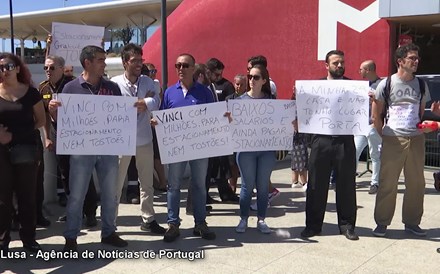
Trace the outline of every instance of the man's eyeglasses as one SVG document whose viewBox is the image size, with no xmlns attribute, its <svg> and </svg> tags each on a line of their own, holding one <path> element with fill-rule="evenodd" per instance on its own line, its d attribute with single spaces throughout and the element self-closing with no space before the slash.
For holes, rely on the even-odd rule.
<svg viewBox="0 0 440 274">
<path fill-rule="evenodd" d="M 252 75 L 248 74 L 247 76 L 249 80 L 252 80 L 253 79 L 257 81 L 261 79 L 261 76 L 259 75 Z"/>
<path fill-rule="evenodd" d="M 415 62 L 415 61 L 419 61 L 422 59 L 420 57 L 416 56 L 408 56 L 410 57 L 405 57 L 405 59 L 408 59 Z"/>
<path fill-rule="evenodd" d="M 57 68 L 54 66 L 45 66 L 43 67 L 44 71 L 50 70 L 53 71 Z"/>
<path fill-rule="evenodd" d="M 7 63 L 9 64 L 4 64 L 0 65 L 0 71 L 2 72 L 11 71 L 15 69 L 16 68 L 15 64 L 11 63 Z"/>
<path fill-rule="evenodd" d="M 186 68 L 185 69 L 190 67 L 190 64 L 186 63 L 176 63 L 175 66 L 176 69 Z"/>
<path fill-rule="evenodd" d="M 139 65 L 143 64 L 143 61 L 145 60 L 139 59 L 132 59 L 127 61 L 132 64 Z"/>
</svg>

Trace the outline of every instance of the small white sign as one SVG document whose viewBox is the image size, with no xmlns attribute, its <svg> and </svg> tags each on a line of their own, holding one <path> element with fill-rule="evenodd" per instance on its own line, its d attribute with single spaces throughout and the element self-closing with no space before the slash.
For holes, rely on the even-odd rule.
<svg viewBox="0 0 440 274">
<path fill-rule="evenodd" d="M 367 81 L 341 80 L 315 80 L 311 81 L 295 81 L 296 93 L 298 124 L 298 131 L 304 133 L 310 133 L 328 135 L 367 135 L 371 128 L 369 125 L 369 101 L 368 92 L 370 89 Z"/>
<path fill-rule="evenodd" d="M 65 59 L 66 63 L 75 66 L 81 66 L 79 58 L 82 50 L 85 46 L 92 45 L 101 47 L 104 34 L 104 27 L 81 25 L 52 22 L 52 42 L 50 46 L 50 55 L 55 55 L 63 57 Z"/>
<path fill-rule="evenodd" d="M 95 95 L 64 94 L 60 93 L 58 99 L 62 105 L 58 108 L 57 121 L 57 134 L 56 153 L 70 155 L 135 155 L 136 149 L 137 110 L 134 106 L 137 99 L 132 97 Z"/>
<path fill-rule="evenodd" d="M 232 154 L 230 131 L 228 118 L 223 116 L 227 109 L 226 102 L 213 103 L 196 105 L 157 111 L 152 112 L 153 117 L 159 123 L 155 126 L 162 164 L 166 164 Z"/>
<path fill-rule="evenodd" d="M 294 128 L 292 123 L 296 118 L 296 102 L 291 100 L 275 100 L 271 99 L 243 100 L 228 100 L 228 109 L 231 113 L 232 119 L 231 130 L 234 152 L 249 151 L 264 151 L 287 150 L 292 150 Z"/>
</svg>

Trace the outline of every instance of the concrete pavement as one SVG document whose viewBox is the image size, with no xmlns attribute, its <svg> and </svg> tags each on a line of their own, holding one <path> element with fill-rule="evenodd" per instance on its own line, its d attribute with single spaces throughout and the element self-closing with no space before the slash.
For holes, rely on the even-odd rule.
<svg viewBox="0 0 440 274">
<path fill-rule="evenodd" d="M 395 214 L 392 225 L 388 227 L 387 238 L 376 238 L 370 232 L 375 226 L 373 215 L 375 196 L 368 194 L 370 176 L 369 172 L 357 180 L 358 219 L 356 231 L 360 237 L 360 241 L 350 241 L 338 234 L 334 191 L 329 191 L 327 210 L 322 234 L 307 241 L 300 238 L 300 233 L 304 227 L 305 217 L 305 198 L 300 189 L 291 189 L 290 184 L 290 158 L 278 163 L 277 168 L 273 173 L 272 180 L 281 193 L 268 210 L 267 223 L 275 231 L 268 236 L 257 232 L 255 212 L 251 212 L 248 232 L 239 235 L 234 230 L 239 220 L 239 205 L 233 204 L 213 203 L 213 210 L 207 218 L 208 225 L 217 233 L 217 240 L 208 241 L 192 236 L 193 218 L 185 214 L 185 199 L 182 199 L 181 214 L 182 221 L 180 238 L 172 243 L 164 243 L 161 236 L 150 235 L 139 230 L 139 206 L 123 204 L 119 207 L 118 233 L 129 242 L 128 248 L 116 254 L 111 248 L 100 244 L 100 229 L 87 230 L 83 229 L 78 239 L 80 255 L 92 255 L 96 258 L 64 259 L 56 259 L 32 258 L 27 255 L 27 259 L 0 259 L 0 272 L 13 273 L 193 273 L 438 273 L 440 266 L 440 254 L 435 251 L 440 245 L 440 220 L 439 193 L 433 188 L 432 170 L 425 170 L 426 183 L 425 210 L 421 225 L 428 233 L 427 237 L 420 238 L 404 232 L 401 220 L 401 209 L 404 185 L 400 183 Z M 63 213 L 63 209 L 56 204 L 47 205 L 51 215 L 52 226 L 46 229 L 38 228 L 37 237 L 48 257 L 51 250 L 61 251 L 64 244 L 62 233 L 65 224 L 56 222 L 57 217 Z M 164 225 L 166 221 L 166 195 L 158 194 L 154 200 L 158 223 Z M 21 241 L 17 241 L 18 233 L 13 233 L 14 240 L 10 246 L 12 251 L 23 252 Z M 113 259 L 117 257 L 137 256 L 142 256 L 138 259 Z M 361 162 L 358 171 L 365 170 L 365 164 Z M 192 256 L 203 256 L 203 259 L 190 260 Z M 212 189 L 211 193 L 217 200 L 216 190 Z M 109 259 L 98 259 L 97 256 L 109 256 Z M 185 189 L 182 198 L 186 196 Z"/>
</svg>

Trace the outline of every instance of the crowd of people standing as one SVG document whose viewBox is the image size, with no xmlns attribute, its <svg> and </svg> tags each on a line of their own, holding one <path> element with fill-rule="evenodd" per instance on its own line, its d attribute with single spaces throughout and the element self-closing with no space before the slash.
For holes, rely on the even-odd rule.
<svg viewBox="0 0 440 274">
<path fill-rule="evenodd" d="M 215 58 L 209 59 L 205 64 L 197 63 L 193 55 L 185 52 L 176 57 L 175 68 L 179 80 L 163 92 L 154 76 L 157 72 L 154 65 L 142 59 L 142 47 L 130 43 L 122 49 L 121 56 L 124 72 L 110 79 L 104 77 L 106 53 L 101 47 L 93 46 L 84 47 L 79 58 L 84 72 L 75 79 L 62 57 L 47 55 L 44 67 L 47 78 L 38 88 L 33 87 L 29 70 L 19 57 L 5 53 L 0 53 L 0 172 L 2 179 L 0 185 L 0 250 L 8 251 L 14 215 L 19 225 L 19 234 L 24 248 L 35 253 L 42 248 L 35 240 L 36 226 L 50 226 L 50 221 L 43 216 L 43 149 L 55 150 L 57 124 L 57 111 L 61 104 L 56 95 L 60 93 L 93 96 L 108 95 L 138 98 L 133 106 L 137 112 L 137 138 L 134 165 L 138 173 L 140 214 L 140 230 L 161 235 L 165 242 L 174 242 L 179 236 L 181 191 L 186 165 L 190 166 L 189 196 L 187 200 L 187 213 L 194 216 L 193 234 L 207 240 L 214 240 L 217 234 L 207 225 L 206 217 L 213 199 L 209 194 L 209 186 L 216 183 L 222 202 L 239 203 L 239 222 L 235 229 L 238 234 L 247 231 L 250 210 L 255 210 L 257 217 L 256 229 L 267 235 L 272 232 L 265 219 L 271 200 L 280 195 L 280 191 L 273 187 L 270 178 L 276 163 L 276 151 L 239 152 L 229 156 L 206 158 L 168 164 L 168 176 L 164 176 L 163 167 L 160 163 L 154 129 L 157 122 L 152 118 L 151 111 L 169 109 L 228 100 L 276 100 L 276 86 L 270 77 L 266 58 L 260 55 L 248 58 L 247 74 L 237 74 L 232 83 L 222 76 L 225 64 Z M 423 175 L 424 151 L 424 133 L 430 128 L 419 129 L 425 105 L 430 99 L 428 85 L 414 75 L 420 61 L 418 47 L 412 43 L 398 48 L 395 54 L 396 73 L 384 79 L 377 77 L 374 61 L 368 60 L 362 63 L 359 70 L 360 76 L 370 82 L 370 130 L 367 136 L 310 134 L 298 132 L 297 121 L 292 121 L 296 133 L 292 136 L 293 148 L 291 152 L 292 187 L 302 187 L 306 193 L 305 227 L 300 236 L 307 239 L 321 234 L 328 195 L 330 177 L 334 177 L 339 232 L 351 241 L 360 239 L 355 231 L 357 214 L 356 189 L 356 167 L 360 153 L 368 143 L 373 166 L 370 194 L 377 193 L 374 216 L 377 226 L 373 231 L 374 236 L 384 237 L 394 215 L 398 178 L 403 168 L 406 189 L 403 206 L 403 222 L 405 231 L 423 237 L 427 233 L 419 226 L 422 218 L 425 181 Z M 67 197 L 64 236 L 65 240 L 64 251 L 78 251 L 77 241 L 85 214 L 87 227 L 97 226 L 96 211 L 98 202 L 93 175 L 95 170 L 100 188 L 101 224 L 101 243 L 120 248 L 129 244 L 116 233 L 118 210 L 131 156 L 106 155 L 56 155 L 61 187 Z M 350 80 L 345 77 L 345 54 L 339 50 L 331 50 L 325 58 L 326 75 L 321 80 Z M 154 188 L 167 192 L 167 228 L 161 226 L 155 219 Z M 440 104 L 432 103 L 432 111 L 440 116 Z M 236 194 L 238 176 L 241 176 L 240 194 Z M 155 169 L 160 183 L 155 188 L 154 177 Z M 256 188 L 256 203 L 250 203 Z M 296 97 L 295 88 L 291 99 Z M 409 95 L 402 90 L 411 90 Z M 229 120 L 234 118 L 225 113 Z"/>
</svg>

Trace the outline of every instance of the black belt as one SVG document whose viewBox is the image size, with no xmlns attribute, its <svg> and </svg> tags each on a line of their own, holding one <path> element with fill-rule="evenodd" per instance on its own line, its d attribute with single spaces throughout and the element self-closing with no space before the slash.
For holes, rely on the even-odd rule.
<svg viewBox="0 0 440 274">
<path fill-rule="evenodd" d="M 331 138 L 333 139 L 342 138 L 340 139 L 345 138 L 352 138 L 355 136 L 353 135 L 328 135 L 316 134 L 317 137 L 326 138 Z"/>
</svg>

